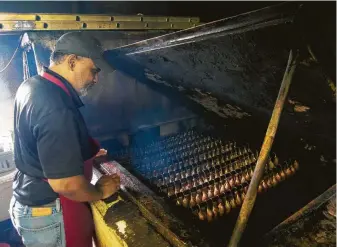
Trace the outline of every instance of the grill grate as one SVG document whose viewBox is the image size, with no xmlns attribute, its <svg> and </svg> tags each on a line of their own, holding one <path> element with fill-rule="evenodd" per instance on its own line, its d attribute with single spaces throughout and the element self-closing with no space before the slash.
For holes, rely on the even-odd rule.
<svg viewBox="0 0 337 247">
<path fill-rule="evenodd" d="M 144 178 L 148 180 L 159 192 L 175 202 L 179 206 L 190 208 L 193 214 L 201 220 L 206 220 L 210 222 L 217 218 L 229 213 L 232 209 L 240 206 L 243 201 L 253 174 L 257 159 L 258 153 L 251 150 L 248 144 L 240 146 L 234 141 L 224 141 L 204 133 L 199 133 L 193 129 L 182 133 L 167 137 L 144 147 L 134 148 L 131 152 L 131 167 Z M 291 176 L 300 168 L 297 160 L 281 163 L 275 153 L 269 159 L 265 169 L 264 177 L 260 184 L 258 189 L 259 193 L 264 192 Z"/>
</svg>

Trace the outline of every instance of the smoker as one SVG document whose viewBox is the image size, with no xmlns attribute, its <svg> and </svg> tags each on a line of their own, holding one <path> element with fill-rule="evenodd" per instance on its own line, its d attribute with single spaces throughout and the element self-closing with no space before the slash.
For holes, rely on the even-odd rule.
<svg viewBox="0 0 337 247">
<path fill-rule="evenodd" d="M 176 32 L 106 31 L 93 31 L 94 35 L 102 42 L 106 50 L 105 56 L 116 71 L 103 71 L 99 84 L 83 99 L 86 105 L 82 112 L 92 135 L 99 140 L 109 153 L 109 161 L 96 165 L 99 173 L 120 173 L 122 184 L 118 202 L 98 202 L 92 206 L 98 238 L 105 242 L 105 246 L 112 246 L 110 240 L 129 246 L 225 246 L 229 241 L 243 202 L 246 198 L 258 159 L 262 152 L 261 148 L 286 69 L 290 50 L 297 54 L 296 67 L 290 88 L 271 150 L 267 155 L 261 179 L 257 187 L 258 196 L 241 242 L 242 246 L 267 246 L 264 235 L 317 196 L 335 184 L 335 102 L 334 75 L 324 66 L 326 58 L 303 31 L 307 9 L 298 3 L 284 3 Z M 26 77 L 37 73 L 42 65 L 48 65 L 48 59 L 54 43 L 63 32 L 32 32 L 25 35 L 21 44 L 25 47 L 24 60 L 24 69 Z"/>
</svg>

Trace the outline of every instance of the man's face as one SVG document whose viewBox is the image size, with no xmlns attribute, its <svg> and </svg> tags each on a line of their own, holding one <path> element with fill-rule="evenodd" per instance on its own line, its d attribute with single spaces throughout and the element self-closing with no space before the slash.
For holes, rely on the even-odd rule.
<svg viewBox="0 0 337 247">
<path fill-rule="evenodd" d="M 73 70 L 75 82 L 77 86 L 80 90 L 80 94 L 83 95 L 87 94 L 88 90 L 95 84 L 98 82 L 98 74 L 100 70 L 100 69 L 95 66 L 93 62 L 90 58 L 81 57 L 77 57 L 76 62 L 76 66 L 74 66 L 74 70 Z"/>
</svg>

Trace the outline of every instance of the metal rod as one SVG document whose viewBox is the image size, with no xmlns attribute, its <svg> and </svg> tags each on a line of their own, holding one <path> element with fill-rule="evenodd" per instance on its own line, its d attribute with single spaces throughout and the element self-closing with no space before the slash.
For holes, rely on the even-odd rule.
<svg viewBox="0 0 337 247">
<path fill-rule="evenodd" d="M 147 52 L 151 52 L 162 49 L 165 49 L 177 46 L 184 45 L 194 42 L 200 42 L 211 38 L 213 39 L 227 35 L 235 35 L 245 33 L 254 30 L 260 29 L 274 25 L 280 25 L 292 21 L 292 17 L 288 17 L 267 21 L 263 21 L 263 22 L 248 26 L 236 27 L 231 27 L 227 29 L 221 29 L 213 30 L 213 33 L 201 34 L 197 36 L 191 36 L 178 40 L 174 40 L 171 42 L 166 42 L 159 45 L 138 50 L 127 53 L 128 56 Z M 185 30 L 190 30 L 189 28 Z"/>
<path fill-rule="evenodd" d="M 196 26 L 197 27 L 182 30 L 138 42 L 113 49 L 112 51 L 125 55 L 139 54 L 140 53 L 186 44 L 235 33 L 240 33 L 258 29 L 283 23 L 292 22 L 299 8 L 299 4 L 294 2 L 287 2 L 272 6 L 227 18 Z"/>
<path fill-rule="evenodd" d="M 315 211 L 330 200 L 336 197 L 336 184 L 327 189 L 324 193 L 323 193 L 310 202 L 305 206 L 292 215 L 277 226 L 270 231 L 270 232 L 265 235 L 265 239 L 271 239 L 275 236 L 277 235 L 278 236 L 282 234 L 291 226 L 298 221 L 304 217 L 308 216 L 310 214 Z"/>
<path fill-rule="evenodd" d="M 279 92 L 268 127 L 261 149 L 254 172 L 253 176 L 241 209 L 229 243 L 229 247 L 236 247 L 239 243 L 242 235 L 245 229 L 250 215 L 254 206 L 257 194 L 257 190 L 263 175 L 270 150 L 272 146 L 279 122 L 284 103 L 287 97 L 289 89 L 295 70 L 297 62 L 298 52 L 293 58 L 293 52 L 291 49 L 289 56 L 288 63 L 284 75 L 283 80 L 280 87 Z"/>
<path fill-rule="evenodd" d="M 124 186 L 121 186 L 121 189 L 128 198 L 138 207 L 140 211 L 143 215 L 155 228 L 159 233 L 175 247 L 184 247 L 189 246 L 184 242 L 174 233 L 167 227 L 152 213 L 141 203 L 134 197 L 130 194 Z"/>
</svg>

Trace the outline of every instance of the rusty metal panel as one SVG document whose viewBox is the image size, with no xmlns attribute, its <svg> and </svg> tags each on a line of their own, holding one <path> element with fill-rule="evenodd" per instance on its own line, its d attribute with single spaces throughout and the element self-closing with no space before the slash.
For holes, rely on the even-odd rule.
<svg viewBox="0 0 337 247">
<path fill-rule="evenodd" d="M 37 31 L 46 30 L 81 30 L 85 29 L 94 30 L 154 30 L 160 29 L 169 30 L 176 30 L 194 27 L 199 24 L 199 17 L 182 17 L 160 16 L 145 16 L 141 15 L 129 16 L 94 15 L 72 14 L 16 14 L 0 13 L 0 32 L 4 32 L 28 30 L 33 30 Z"/>
<path fill-rule="evenodd" d="M 0 13 L 0 20 L 3 21 L 17 21 L 22 20 L 31 21 L 35 21 L 36 19 L 36 14 L 18 14 L 12 13 L 14 14 L 8 13 Z"/>
<path fill-rule="evenodd" d="M 60 30 L 158 30 L 177 30 L 184 29 L 197 26 L 197 23 L 179 22 L 164 22 L 146 21 L 142 22 L 130 21 L 95 21 L 87 20 L 87 22 L 83 21 L 78 21 L 64 20 L 58 21 L 54 20 L 50 21 L 28 21 L 1 21 L 0 26 L 0 32 L 29 30 L 33 31 Z M 99 19 L 105 19 L 104 17 Z"/>
<path fill-rule="evenodd" d="M 0 27 L 0 33 L 2 29 L 3 32 L 13 30 L 18 31 L 33 30 L 36 28 L 36 24 L 35 21 L 1 21 Z M 41 28 L 41 27 L 42 26 L 38 27 Z"/>
</svg>

